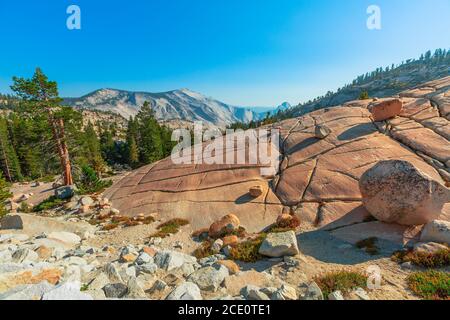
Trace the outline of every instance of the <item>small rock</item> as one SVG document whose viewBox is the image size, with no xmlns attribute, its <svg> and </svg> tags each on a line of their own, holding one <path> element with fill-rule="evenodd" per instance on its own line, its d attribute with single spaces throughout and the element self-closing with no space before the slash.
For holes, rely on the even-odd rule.
<svg viewBox="0 0 450 320">
<path fill-rule="evenodd" d="M 120 210 L 113 208 L 111 208 L 110 211 L 111 215 L 118 215 L 120 214 Z"/>
<path fill-rule="evenodd" d="M 254 186 L 249 189 L 249 194 L 252 196 L 250 197 L 256 198 L 260 197 L 263 193 L 263 191 L 262 187 L 258 185 L 259 186 Z"/>
<path fill-rule="evenodd" d="M 179 252 L 166 250 L 164 251 L 160 251 L 155 255 L 154 260 L 157 265 L 164 270 L 169 271 L 179 268 L 185 263 L 196 263 L 196 258 Z"/>
<path fill-rule="evenodd" d="M 130 253 L 128 254 L 121 255 L 119 261 L 122 263 L 131 263 L 135 261 L 136 260 L 136 256 L 134 254 Z"/>
<path fill-rule="evenodd" d="M 315 127 L 315 131 L 314 133 L 316 138 L 320 139 L 324 139 L 325 138 L 331 133 L 331 129 L 324 125 L 318 125 Z"/>
<path fill-rule="evenodd" d="M 143 252 L 139 254 L 139 255 L 135 261 L 136 264 L 138 265 L 142 265 L 148 263 L 153 262 L 153 258 L 151 256 L 144 252 Z"/>
<path fill-rule="evenodd" d="M 88 286 L 89 290 L 100 290 L 110 283 L 110 282 L 109 278 L 107 274 L 103 272 L 101 272 L 90 282 Z"/>
<path fill-rule="evenodd" d="M 328 300 L 345 300 L 341 291 L 338 290 L 333 292 L 328 295 Z"/>
<path fill-rule="evenodd" d="M 108 277 L 110 281 L 114 283 L 123 282 L 122 278 L 119 273 L 117 269 L 114 264 L 110 263 L 106 265 L 105 264 L 104 270 L 103 270 Z"/>
<path fill-rule="evenodd" d="M 314 282 L 311 282 L 308 286 L 306 291 L 303 297 L 302 296 L 302 300 L 324 300 L 323 294 L 321 290 L 318 285 Z"/>
<path fill-rule="evenodd" d="M 153 258 L 156 254 L 157 252 L 158 251 L 154 249 L 154 248 L 146 246 L 144 246 L 142 250 L 142 252 L 146 253 L 147 254 L 151 257 Z"/>
<path fill-rule="evenodd" d="M 442 220 L 434 220 L 425 225 L 420 238 L 421 242 L 432 242 L 445 243 L 450 245 L 450 222 Z"/>
<path fill-rule="evenodd" d="M 273 298 L 272 296 L 272 300 L 297 300 L 297 293 L 295 289 L 295 288 L 285 284 L 283 284 L 280 289 L 275 292 Z"/>
<path fill-rule="evenodd" d="M 439 251 L 446 250 L 449 248 L 445 245 L 433 242 L 429 242 L 427 243 L 418 243 L 414 245 L 414 251 L 422 253 L 431 254 L 438 252 Z"/>
<path fill-rule="evenodd" d="M 54 195 L 59 199 L 60 199 L 64 200 L 72 197 L 73 196 L 74 196 L 76 190 L 76 186 L 72 185 L 70 186 L 63 186 L 58 188 L 54 190 Z"/>
<path fill-rule="evenodd" d="M 223 240 L 219 239 L 215 240 L 211 246 L 211 251 L 215 253 L 219 253 L 221 250 L 223 246 Z"/>
<path fill-rule="evenodd" d="M 184 282 L 178 286 L 167 296 L 166 300 L 201 300 L 203 299 L 199 288 L 195 283 L 189 282 Z"/>
<path fill-rule="evenodd" d="M 142 299 L 147 298 L 145 293 L 141 286 L 139 284 L 136 278 L 137 277 L 130 277 L 130 278 L 127 283 L 128 291 L 126 295 L 126 298 L 137 299 Z"/>
<path fill-rule="evenodd" d="M 295 255 L 299 253 L 297 245 L 297 241 L 296 236 L 294 231 L 287 231 L 289 232 L 277 233 L 269 233 L 262 243 L 259 249 L 259 253 L 265 256 L 272 257 L 280 257 L 292 255 Z"/>
<path fill-rule="evenodd" d="M 356 289 L 352 291 L 349 295 L 350 300 L 370 300 L 370 298 L 367 294 L 367 293 L 364 289 L 360 288 L 356 288 Z"/>
<path fill-rule="evenodd" d="M 125 296 L 128 292 L 128 288 L 125 284 L 121 283 L 115 283 L 113 284 L 109 284 L 102 288 L 105 293 L 106 298 L 121 298 Z"/>
<path fill-rule="evenodd" d="M 217 221 L 212 224 L 211 225 L 209 229 L 209 236 L 213 238 L 216 238 L 222 236 L 227 235 L 234 231 L 238 229 L 240 225 L 240 221 L 238 217 L 234 214 L 230 214 L 225 216 L 218 221 Z"/>
<path fill-rule="evenodd" d="M 217 263 L 218 264 L 225 266 L 228 270 L 231 275 L 236 274 L 240 272 L 240 268 L 239 267 L 234 261 L 230 260 L 218 260 Z"/>
<path fill-rule="evenodd" d="M 81 238 L 77 235 L 73 233 L 69 232 L 62 231 L 58 232 L 51 232 L 48 236 L 49 239 L 57 240 L 67 244 L 78 244 L 81 242 Z"/>
<path fill-rule="evenodd" d="M 27 248 L 22 248 L 17 250 L 12 254 L 12 258 L 13 262 L 20 263 L 27 261 L 31 262 L 36 261 L 40 258 L 39 257 L 37 253 Z"/>
<path fill-rule="evenodd" d="M 222 238 L 223 244 L 222 246 L 225 247 L 230 245 L 231 246 L 238 244 L 239 240 L 239 238 L 235 235 L 230 235 Z"/>
<path fill-rule="evenodd" d="M 167 286 L 167 284 L 163 281 L 159 279 L 157 279 L 149 290 L 150 293 L 153 293 L 157 291 L 163 291 Z"/>
<path fill-rule="evenodd" d="M 200 289 L 208 291 L 213 291 L 213 292 L 217 291 L 217 290 L 224 280 L 229 274 L 228 270 L 225 266 L 221 265 L 213 265 L 215 266 L 210 266 L 199 269 L 190 275 L 188 279 L 191 282 L 195 283 Z"/>
<path fill-rule="evenodd" d="M 263 293 L 259 287 L 252 285 L 246 285 L 241 291 L 242 295 L 248 300 L 270 300 L 270 299 L 264 292 Z"/>
<path fill-rule="evenodd" d="M 155 263 L 151 262 L 144 264 L 138 266 L 137 269 L 137 273 L 139 274 L 143 273 L 144 274 L 152 274 L 156 272 L 158 268 L 158 267 Z"/>
<path fill-rule="evenodd" d="M 89 196 L 85 196 L 81 198 L 79 202 L 82 206 L 92 206 L 94 204 L 94 200 L 90 197 Z"/>
</svg>

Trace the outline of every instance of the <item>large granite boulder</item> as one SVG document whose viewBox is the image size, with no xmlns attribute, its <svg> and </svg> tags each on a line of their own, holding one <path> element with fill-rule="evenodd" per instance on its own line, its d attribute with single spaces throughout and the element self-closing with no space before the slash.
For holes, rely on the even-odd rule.
<svg viewBox="0 0 450 320">
<path fill-rule="evenodd" d="M 419 225 L 424 224 L 437 218 L 442 214 L 443 206 L 450 201 L 450 190 L 438 182 L 432 179 L 413 166 L 410 162 L 403 160 L 388 160 L 381 161 L 363 174 L 359 182 L 359 187 L 362 195 L 364 207 L 376 218 L 381 221 L 389 223 L 397 223 L 403 225 Z"/>
</svg>

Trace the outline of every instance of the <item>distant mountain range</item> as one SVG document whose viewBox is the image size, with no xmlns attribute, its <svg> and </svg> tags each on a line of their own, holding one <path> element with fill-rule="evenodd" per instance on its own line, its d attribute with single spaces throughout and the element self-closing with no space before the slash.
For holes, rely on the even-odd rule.
<svg viewBox="0 0 450 320">
<path fill-rule="evenodd" d="M 198 121 L 202 121 L 208 125 L 214 125 L 223 127 L 232 123 L 239 122 L 247 123 L 261 119 L 263 114 L 253 111 L 248 108 L 233 106 L 214 99 L 188 89 L 177 90 L 159 93 L 139 92 L 111 89 L 100 89 L 79 98 L 68 98 L 64 99 L 64 104 L 77 108 L 84 109 L 93 109 L 97 110 L 117 113 L 126 118 L 136 115 L 145 101 L 149 102 L 155 112 L 157 120 L 166 121 L 182 120 L 191 122 Z"/>
</svg>

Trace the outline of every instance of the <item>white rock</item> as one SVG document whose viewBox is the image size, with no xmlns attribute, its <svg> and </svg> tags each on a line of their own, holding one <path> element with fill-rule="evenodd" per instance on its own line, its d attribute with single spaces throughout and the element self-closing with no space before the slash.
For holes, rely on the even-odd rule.
<svg viewBox="0 0 450 320">
<path fill-rule="evenodd" d="M 274 300 L 297 300 L 297 293 L 295 289 L 291 286 L 284 284 L 283 284 L 280 289 L 279 289 L 273 294 L 278 298 L 276 299 L 271 298 Z"/>
<path fill-rule="evenodd" d="M 219 287 L 227 276 L 229 276 L 229 271 L 225 266 L 221 265 L 214 265 L 199 269 L 193 273 L 189 276 L 188 281 L 192 282 L 198 285 L 200 289 L 207 291 L 211 291 L 215 292 Z"/>
<path fill-rule="evenodd" d="M 148 263 L 153 262 L 153 258 L 148 254 L 144 252 L 141 252 L 135 261 L 136 264 L 139 265 L 147 264 Z"/>
<path fill-rule="evenodd" d="M 289 232 L 275 233 L 269 233 L 262 243 L 259 249 L 259 253 L 265 256 L 278 258 L 279 257 L 295 255 L 299 253 L 296 236 L 294 231 L 287 231 Z"/>
<path fill-rule="evenodd" d="M 80 282 L 67 282 L 61 285 L 60 285 L 48 292 L 44 293 L 42 300 L 93 300 L 92 296 L 91 296 L 80 291 Z"/>
<path fill-rule="evenodd" d="M 178 286 L 167 296 L 166 300 L 201 300 L 203 299 L 199 288 L 197 285 L 191 282 L 184 282 Z"/>
<path fill-rule="evenodd" d="M 185 263 L 195 263 L 196 259 L 195 257 L 178 252 L 165 250 L 166 251 L 160 251 L 155 255 L 154 260 L 157 265 L 161 268 L 167 270 L 165 271 L 170 271 L 181 267 Z"/>
<path fill-rule="evenodd" d="M 445 245 L 433 242 L 430 242 L 426 243 L 418 243 L 414 245 L 414 251 L 424 253 L 430 254 L 435 253 L 439 251 L 448 249 L 449 248 Z"/>
<path fill-rule="evenodd" d="M 16 250 L 12 255 L 12 260 L 15 262 L 21 263 L 25 261 L 31 261 L 29 262 L 37 261 L 39 258 L 38 254 L 32 250 L 31 250 L 27 248 L 23 248 Z"/>
<path fill-rule="evenodd" d="M 244 297 L 248 300 L 270 300 L 270 298 L 258 287 L 254 285 L 246 285 L 241 291 Z"/>
<path fill-rule="evenodd" d="M 421 242 L 430 242 L 445 243 L 450 245 L 450 222 L 441 220 L 434 220 L 425 225 L 420 238 Z"/>
<path fill-rule="evenodd" d="M 370 300 L 370 298 L 367 294 L 367 292 L 363 289 L 359 287 L 358 287 L 350 293 L 350 298 L 353 300 Z"/>
<path fill-rule="evenodd" d="M 219 239 L 217 239 L 217 241 L 216 239 L 212 245 L 211 244 L 211 249 L 214 253 L 218 253 L 220 252 L 222 248 L 224 243 L 223 244 L 223 240 Z"/>
<path fill-rule="evenodd" d="M 115 265 L 111 263 L 110 263 L 106 265 L 105 264 L 104 271 L 105 273 L 108 277 L 111 283 L 123 283 L 122 277 L 120 275 Z"/>
<path fill-rule="evenodd" d="M 82 206 L 90 206 L 94 204 L 94 200 L 90 197 L 88 196 L 84 196 L 86 197 L 82 197 L 79 202 Z"/>
<path fill-rule="evenodd" d="M 43 295 L 53 289 L 53 286 L 46 281 L 42 282 L 37 284 L 24 285 L 16 287 L 4 293 L 0 294 L 0 300 L 40 300 Z"/>
<path fill-rule="evenodd" d="M 81 242 L 81 238 L 77 235 L 73 233 L 69 232 L 62 231 L 58 232 L 51 232 L 48 236 L 49 239 L 57 240 L 67 244 L 78 244 Z"/>
<path fill-rule="evenodd" d="M 308 286 L 306 291 L 303 297 L 302 296 L 302 300 L 324 300 L 323 294 L 321 290 L 318 285 L 314 282 L 311 282 Z"/>
<path fill-rule="evenodd" d="M 328 295 L 328 300 L 345 300 L 341 291 L 338 290 L 333 292 Z"/>
<path fill-rule="evenodd" d="M 126 298 L 135 299 L 143 299 L 147 298 L 145 293 L 141 286 L 138 282 L 136 278 L 137 277 L 130 277 L 130 278 L 127 283 L 128 291 L 127 295 L 126 293 Z"/>
<path fill-rule="evenodd" d="M 100 290 L 108 284 L 111 283 L 107 274 L 103 272 L 102 272 L 98 274 L 88 285 L 89 290 Z"/>
</svg>

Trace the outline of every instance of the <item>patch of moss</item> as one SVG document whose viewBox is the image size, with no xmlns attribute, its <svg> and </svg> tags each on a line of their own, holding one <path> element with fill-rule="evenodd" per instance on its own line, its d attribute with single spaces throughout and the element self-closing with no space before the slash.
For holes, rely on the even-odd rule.
<svg viewBox="0 0 450 320">
<path fill-rule="evenodd" d="M 354 288 L 360 287 L 364 289 L 367 287 L 367 278 L 364 274 L 357 272 L 342 271 L 338 272 L 329 273 L 323 276 L 318 276 L 313 279 L 317 284 L 321 290 L 325 298 L 327 298 L 329 294 L 339 289 L 343 294 L 351 292 Z"/>
<path fill-rule="evenodd" d="M 376 237 L 373 237 L 369 238 L 359 241 L 355 244 L 356 246 L 357 247 L 361 249 L 365 249 L 366 253 L 367 253 L 370 255 L 375 255 L 379 254 L 379 249 L 376 245 L 376 244 L 378 240 Z"/>
<path fill-rule="evenodd" d="M 184 219 L 176 218 L 168 221 L 159 225 L 156 229 L 160 230 L 150 236 L 150 238 L 161 237 L 159 238 L 164 238 L 169 236 L 178 232 L 180 227 L 189 224 L 189 221 Z"/>
<path fill-rule="evenodd" d="M 408 286 L 411 291 L 418 296 L 424 299 L 431 300 L 446 300 L 450 299 L 450 273 L 442 272 L 431 270 L 423 272 L 417 272 L 412 274 L 408 276 L 407 281 Z"/>
<path fill-rule="evenodd" d="M 262 243 L 266 237 L 266 233 L 260 233 L 256 238 L 244 241 L 232 247 L 230 251 L 230 256 L 233 260 L 237 260 L 245 262 L 255 262 L 261 259 L 263 257 L 259 253 L 259 249 Z"/>
<path fill-rule="evenodd" d="M 50 197 L 46 199 L 40 203 L 38 205 L 34 206 L 33 211 L 36 212 L 41 212 L 41 211 L 53 209 L 60 206 L 65 203 L 65 201 L 54 196 L 50 196 Z"/>
<path fill-rule="evenodd" d="M 214 253 L 211 249 L 212 243 L 209 241 L 203 241 L 201 245 L 194 250 L 193 254 L 197 259 L 201 259 L 215 254 Z"/>
<path fill-rule="evenodd" d="M 396 251 L 391 258 L 394 261 L 399 263 L 410 262 L 414 265 L 421 267 L 430 268 L 438 268 L 450 266 L 450 249 L 443 249 L 433 253 L 418 252 L 411 249 Z"/>
</svg>

